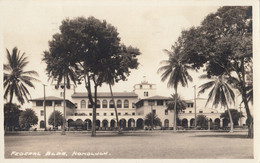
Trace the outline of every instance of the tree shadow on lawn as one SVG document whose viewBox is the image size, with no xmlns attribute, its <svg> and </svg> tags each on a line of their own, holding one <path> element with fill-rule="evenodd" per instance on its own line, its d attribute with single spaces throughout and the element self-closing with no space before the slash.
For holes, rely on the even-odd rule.
<svg viewBox="0 0 260 163">
<path fill-rule="evenodd" d="M 220 138 L 231 138 L 246 139 L 252 139 L 247 137 L 249 136 L 245 135 L 231 134 L 217 134 L 215 135 L 200 135 L 190 136 L 193 137 L 205 137 Z"/>
</svg>

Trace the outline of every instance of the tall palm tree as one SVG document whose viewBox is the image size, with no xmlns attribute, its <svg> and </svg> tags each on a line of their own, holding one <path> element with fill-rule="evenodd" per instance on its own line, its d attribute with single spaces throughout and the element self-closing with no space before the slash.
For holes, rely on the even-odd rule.
<svg viewBox="0 0 260 163">
<path fill-rule="evenodd" d="M 28 62 L 28 57 L 26 57 L 24 52 L 21 56 L 20 52 L 16 46 L 15 49 L 14 47 L 11 54 L 8 49 L 6 49 L 7 53 L 7 64 L 4 64 L 4 90 L 5 88 L 4 99 L 8 100 L 7 99 L 8 95 L 9 97 L 9 106 L 11 106 L 13 98 L 14 94 L 15 95 L 20 103 L 23 104 L 25 103 L 25 98 L 28 102 L 29 101 L 30 93 L 27 87 L 30 87 L 35 88 L 32 82 L 33 81 L 39 81 L 35 78 L 31 76 L 38 76 L 38 73 L 35 71 L 26 71 L 24 70 L 27 65 L 28 65 L 29 61 Z M 6 122 L 5 131 L 6 131 L 8 125 Z"/>
<path fill-rule="evenodd" d="M 189 75 L 188 70 L 193 68 L 187 64 L 187 63 L 185 59 L 181 53 L 181 46 L 177 46 L 177 45 L 172 47 L 172 51 L 165 50 L 169 57 L 169 59 L 167 60 L 162 61 L 161 64 L 166 64 L 158 69 L 158 73 L 163 72 L 161 76 L 161 81 L 163 81 L 163 82 L 168 79 L 167 87 L 173 87 L 176 95 L 178 93 L 177 90 L 179 84 L 180 84 L 184 87 L 188 85 L 188 81 L 192 81 L 192 77 Z M 177 104 L 177 96 L 175 96 L 174 113 L 174 118 L 173 116 L 174 122 L 174 132 L 176 132 L 177 122 L 176 114 L 177 114 L 176 110 Z"/>
<path fill-rule="evenodd" d="M 230 127 L 230 132 L 233 132 L 233 122 L 229 107 L 229 104 L 234 103 L 235 94 L 234 93 L 232 89 L 231 84 L 227 81 L 229 81 L 225 74 L 222 74 L 222 75 L 215 77 L 210 81 L 204 84 L 199 87 L 200 89 L 199 94 L 204 93 L 206 90 L 211 89 L 208 95 L 208 99 L 206 105 L 207 105 L 209 101 L 213 101 L 212 105 L 216 107 L 217 107 L 219 103 L 221 106 L 226 107 L 229 115 L 230 123 L 231 129 Z M 203 76 L 199 77 L 203 79 L 208 78 L 207 75 L 202 75 Z"/>
<path fill-rule="evenodd" d="M 72 65 L 71 58 L 69 57 L 63 57 L 62 55 L 63 53 L 61 52 L 51 51 L 51 48 L 50 51 L 44 51 L 44 56 L 42 60 L 46 62 L 47 65 L 46 70 L 50 80 L 51 78 L 53 82 L 54 81 L 55 81 L 57 86 L 61 85 L 61 84 L 63 80 L 64 85 L 63 90 L 64 88 L 63 99 L 63 106 L 64 118 L 62 130 L 62 135 L 65 135 L 66 117 L 66 88 L 69 89 L 71 84 L 70 85 L 71 81 L 76 85 L 77 77 L 77 73 L 75 73 L 79 70 L 77 65 L 75 64 Z"/>
<path fill-rule="evenodd" d="M 33 81 L 39 81 L 35 78 L 31 76 L 38 76 L 38 73 L 35 71 L 26 71 L 24 70 L 27 65 L 28 65 L 29 61 L 28 62 L 28 57 L 26 57 L 24 52 L 21 56 L 20 52 L 16 46 L 15 49 L 14 47 L 11 54 L 8 49 L 6 49 L 7 53 L 7 64 L 4 64 L 4 87 L 5 91 L 4 95 L 4 99 L 8 99 L 7 98 L 9 94 L 9 102 L 11 105 L 13 98 L 14 94 L 15 95 L 20 103 L 24 105 L 25 99 L 29 102 L 30 93 L 28 89 L 27 90 L 27 86 L 34 88 L 35 88 L 32 82 Z"/>
<path fill-rule="evenodd" d="M 174 110 L 175 102 L 175 98 L 177 98 L 176 109 L 176 119 L 178 119 L 178 115 L 181 111 L 186 109 L 186 102 L 177 94 L 173 94 L 171 95 L 172 97 L 170 101 L 168 101 L 167 105 L 167 109 L 170 110 Z"/>
</svg>

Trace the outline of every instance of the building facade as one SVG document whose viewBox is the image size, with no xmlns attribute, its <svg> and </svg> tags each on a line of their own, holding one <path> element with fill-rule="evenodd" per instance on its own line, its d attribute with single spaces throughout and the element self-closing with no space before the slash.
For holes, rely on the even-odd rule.
<svg viewBox="0 0 260 163">
<path fill-rule="evenodd" d="M 97 95 L 97 100 L 96 123 L 97 129 L 105 130 L 112 129 L 117 127 L 114 105 L 116 106 L 118 114 L 119 126 L 124 129 L 144 129 L 145 116 L 153 111 L 161 120 L 161 127 L 168 129 L 173 128 L 173 111 L 167 109 L 167 104 L 171 99 L 168 97 L 160 96 L 156 95 L 156 85 L 144 81 L 139 84 L 134 85 L 134 90 L 131 92 L 113 92 L 115 104 L 113 102 L 110 92 L 99 92 Z M 67 127 L 70 129 L 75 128 L 75 125 L 81 126 L 77 129 L 90 130 L 92 126 L 93 107 L 89 101 L 87 93 L 81 92 L 77 92 L 73 85 L 70 90 L 66 90 L 66 113 Z M 206 107 L 206 103 L 207 99 L 196 98 L 196 115 L 205 115 L 210 121 L 210 122 L 218 127 L 224 127 L 228 125 L 225 119 L 220 119 L 220 114 L 217 110 Z M 56 91 L 56 96 L 52 96 L 46 97 L 46 119 L 47 121 L 54 110 L 59 110 L 63 115 L 63 87 L 52 86 Z M 179 126 L 188 128 L 195 125 L 195 108 L 194 99 L 192 100 L 186 100 L 187 106 L 185 110 L 178 114 Z M 35 111 L 39 119 L 38 125 L 33 126 L 38 129 L 44 129 L 44 117 L 43 98 L 32 99 L 32 107 Z M 48 129 L 53 127 L 46 123 L 46 124 Z"/>
</svg>

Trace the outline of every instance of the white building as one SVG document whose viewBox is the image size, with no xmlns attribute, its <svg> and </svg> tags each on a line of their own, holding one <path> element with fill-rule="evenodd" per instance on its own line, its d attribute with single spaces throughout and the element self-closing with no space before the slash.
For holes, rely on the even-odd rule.
<svg viewBox="0 0 260 163">
<path fill-rule="evenodd" d="M 145 116 L 149 113 L 153 112 L 159 117 L 162 123 L 161 126 L 166 129 L 173 127 L 173 110 L 167 110 L 167 103 L 170 99 L 170 97 L 165 97 L 156 95 L 156 85 L 144 81 L 139 84 L 134 85 L 134 89 L 133 92 L 114 92 L 115 106 L 116 104 L 119 121 L 119 125 L 124 129 L 130 128 L 143 129 L 144 127 Z M 84 130 L 92 128 L 92 117 L 93 115 L 92 106 L 89 101 L 88 96 L 86 92 L 76 92 L 74 85 L 70 89 L 66 90 L 66 112 L 67 126 L 71 129 L 75 122 L 79 124 L 83 124 L 80 128 Z M 98 129 L 112 129 L 117 126 L 114 105 L 109 92 L 97 92 L 97 116 L 96 124 Z M 217 110 L 206 107 L 206 99 L 196 98 L 196 115 L 205 115 L 211 122 L 219 127 L 228 126 L 224 119 L 220 119 L 220 114 Z M 63 115 L 63 87 L 58 88 L 53 85 L 53 89 L 56 89 L 56 96 L 52 96 L 46 97 L 46 119 L 48 123 L 49 117 L 54 110 L 59 110 Z M 195 109 L 194 100 L 186 100 L 187 108 L 182 112 L 178 114 L 179 124 L 184 127 L 190 127 L 194 126 L 195 118 Z M 32 99 L 32 107 L 35 111 L 39 119 L 38 125 L 34 128 L 43 129 L 44 127 L 44 117 L 43 98 L 38 98 L 36 99 Z M 52 128 L 47 122 L 47 128 Z"/>
</svg>

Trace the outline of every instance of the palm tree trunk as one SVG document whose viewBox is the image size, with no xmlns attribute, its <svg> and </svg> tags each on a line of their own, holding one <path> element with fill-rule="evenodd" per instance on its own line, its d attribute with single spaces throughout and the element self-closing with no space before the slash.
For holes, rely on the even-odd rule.
<svg viewBox="0 0 260 163">
<path fill-rule="evenodd" d="M 173 121 L 174 126 L 173 127 L 173 131 L 176 132 L 177 130 L 177 120 L 176 116 L 177 110 L 176 112 L 177 104 L 177 88 L 175 88 L 175 97 L 174 110 L 174 115 L 173 119 L 174 123 Z"/>
<path fill-rule="evenodd" d="M 63 123 L 62 133 L 60 134 L 65 135 L 66 135 L 65 131 L 66 117 L 66 101 L 65 97 L 66 93 L 65 95 L 66 91 L 66 79 L 64 74 L 64 89 L 63 104 L 64 105 L 63 110 L 64 114 Z"/>
<path fill-rule="evenodd" d="M 6 121 L 4 131 L 5 133 L 5 135 L 8 129 L 8 118 L 6 118 L 7 120 Z M 10 109 L 11 107 L 13 96 L 10 95 L 9 105 Z"/>
<path fill-rule="evenodd" d="M 109 82 L 109 86 L 112 99 L 114 106 L 115 111 L 116 121 L 118 129 L 119 134 L 123 133 L 121 131 L 121 129 L 119 123 L 119 122 L 118 116 L 117 109 L 114 98 L 112 88 L 112 86 Z"/>
<path fill-rule="evenodd" d="M 232 134 L 233 130 L 233 122 L 231 113 L 229 107 L 227 107 L 229 117 L 230 121 L 230 131 Z"/>
</svg>

